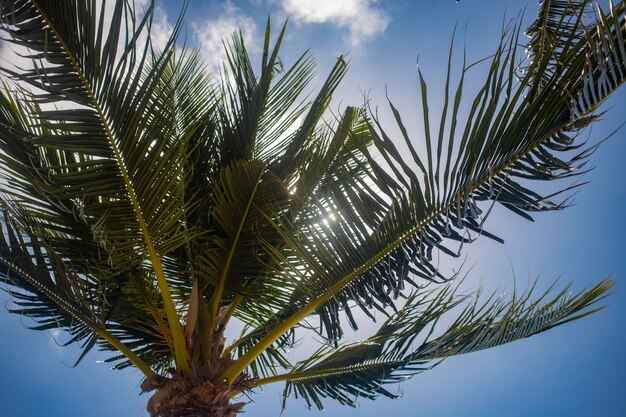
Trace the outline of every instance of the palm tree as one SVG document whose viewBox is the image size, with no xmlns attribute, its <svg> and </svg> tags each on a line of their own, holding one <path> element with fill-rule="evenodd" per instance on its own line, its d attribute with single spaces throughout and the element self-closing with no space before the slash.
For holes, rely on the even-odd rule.
<svg viewBox="0 0 626 417">
<path fill-rule="evenodd" d="M 140 18 L 130 2 L 15 0 L 0 3 L 2 26 L 10 41 L 35 63 L 32 68 L 3 68 L 8 82 L 0 96 L 0 158 L 4 178 L 0 182 L 0 276 L 14 300 L 13 312 L 34 318 L 37 330 L 64 329 L 83 350 L 78 362 L 94 347 L 114 353 L 108 360 L 117 368 L 136 366 L 145 376 L 142 391 L 155 391 L 147 405 L 151 416 L 235 416 L 244 406 L 235 399 L 267 383 L 285 382 L 284 397 L 295 396 L 320 408 L 325 397 L 353 406 L 356 398 L 394 397 L 384 386 L 411 377 L 448 357 L 484 349 L 524 338 L 592 313 L 614 283 L 609 278 L 579 293 L 549 291 L 536 296 L 532 288 L 508 300 L 494 295 L 485 298 L 460 296 L 434 260 L 433 251 L 455 256 L 454 242 L 470 243 L 479 235 L 499 239 L 482 227 L 491 204 L 498 203 L 521 216 L 565 206 L 530 188 L 538 180 L 554 180 L 576 175 L 591 151 L 577 142 L 578 133 L 597 119 L 596 108 L 625 81 L 626 63 L 625 2 L 591 12 L 587 1 L 542 1 L 527 47 L 531 59 L 520 59 L 520 22 L 509 25 L 491 62 L 484 85 L 472 99 L 467 116 L 460 111 L 467 65 L 453 92 L 449 67 L 442 115 L 431 125 L 426 84 L 421 76 L 423 140 L 411 140 L 398 110 L 390 104 L 401 134 L 395 141 L 368 108 L 347 107 L 340 116 L 328 113 L 329 100 L 348 68 L 341 57 L 313 99 L 301 98 L 315 72 L 312 58 L 306 53 L 286 70 L 278 56 L 285 27 L 272 44 L 268 20 L 260 73 L 255 75 L 241 36 L 235 34 L 227 46 L 227 76 L 217 81 L 205 72 L 199 53 L 176 47 L 182 18 L 162 50 L 150 43 L 151 7 Z M 343 331 L 373 317 L 376 310 L 388 318 L 373 335 L 355 344 L 342 341 Z M 315 333 L 324 341 L 312 356 L 291 364 L 286 353 L 302 333 Z M 231 345 L 225 345 L 224 330 L 234 322 L 245 329 Z"/>
</svg>

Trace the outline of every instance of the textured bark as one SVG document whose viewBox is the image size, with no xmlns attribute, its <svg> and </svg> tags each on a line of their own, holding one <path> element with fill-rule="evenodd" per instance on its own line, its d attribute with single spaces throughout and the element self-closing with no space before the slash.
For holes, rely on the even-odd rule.
<svg viewBox="0 0 626 417">
<path fill-rule="evenodd" d="M 245 403 L 241 402 L 230 402 L 233 397 L 250 389 L 254 380 L 244 373 L 240 375 L 230 384 L 220 376 L 235 362 L 231 356 L 223 354 L 225 339 L 223 335 L 228 308 L 223 306 L 216 318 L 214 328 L 199 328 L 200 323 L 197 319 L 198 308 L 208 309 L 204 299 L 192 294 L 189 305 L 189 311 L 185 328 L 187 346 L 190 359 L 190 374 L 181 375 L 175 369 L 170 370 L 171 377 L 156 375 L 145 380 L 141 386 L 142 392 L 157 390 L 148 401 L 147 409 L 151 417 L 235 417 L 242 409 Z M 201 341 L 200 334 L 211 332 L 211 341 L 208 346 Z M 194 331 L 186 331 L 193 327 Z M 196 280 L 193 287 L 197 286 Z M 207 309 L 205 314 L 209 314 Z"/>
<path fill-rule="evenodd" d="M 243 402 L 231 403 L 232 394 L 236 394 L 241 391 L 226 383 L 214 383 L 210 381 L 196 382 L 176 375 L 164 383 L 148 401 L 147 409 L 152 417 L 235 417 L 244 406 Z"/>
<path fill-rule="evenodd" d="M 241 402 L 230 402 L 233 397 L 250 389 L 254 380 L 244 373 L 240 375 L 230 384 L 220 376 L 235 362 L 229 355 L 221 357 L 219 353 L 223 350 L 224 339 L 222 335 L 223 327 L 219 327 L 214 335 L 213 354 L 209 361 L 191 362 L 191 375 L 182 375 L 173 370 L 171 378 L 157 375 L 144 381 L 141 387 L 143 392 L 157 390 L 148 402 L 147 409 L 151 417 L 235 417 L 245 405 Z M 195 344 L 189 343 L 192 348 Z"/>
<path fill-rule="evenodd" d="M 143 391 L 157 390 L 148 402 L 147 409 L 151 417 L 235 417 L 245 405 L 241 402 L 231 402 L 232 397 L 251 388 L 252 379 L 242 374 L 231 384 L 224 380 L 220 381 L 215 376 L 217 370 L 209 371 L 208 367 L 200 367 L 195 365 L 193 375 L 187 377 L 176 374 L 170 378 L 159 376 L 145 380 L 141 387 Z M 224 362 L 231 362 L 227 358 Z"/>
</svg>

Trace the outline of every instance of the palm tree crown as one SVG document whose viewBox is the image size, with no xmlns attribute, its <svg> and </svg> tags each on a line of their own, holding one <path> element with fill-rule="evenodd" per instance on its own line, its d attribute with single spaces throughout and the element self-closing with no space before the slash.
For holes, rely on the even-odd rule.
<svg viewBox="0 0 626 417">
<path fill-rule="evenodd" d="M 429 111 L 427 86 L 420 72 L 422 140 L 412 140 L 397 109 L 390 103 L 400 134 L 396 139 L 368 108 L 347 107 L 337 116 L 328 111 L 331 96 L 348 69 L 340 57 L 317 93 L 303 98 L 316 69 L 308 52 L 286 69 L 279 58 L 284 26 L 272 42 L 268 20 L 259 74 L 255 73 L 240 34 L 227 41 L 227 63 L 222 80 L 206 73 L 199 53 L 176 46 L 182 18 L 163 49 L 151 43 L 152 6 L 141 15 L 128 1 L 17 0 L 0 2 L 1 26 L 11 43 L 35 64 L 30 68 L 2 68 L 7 82 L 0 96 L 0 276 L 14 300 L 13 312 L 34 318 L 38 330 L 59 328 L 68 332 L 85 354 L 95 347 L 114 353 L 107 360 L 117 368 L 135 366 L 145 374 L 142 390 L 155 392 L 147 405 L 151 416 L 233 416 L 244 406 L 232 399 L 266 383 L 285 381 L 284 397 L 294 396 L 320 408 L 325 397 L 353 406 L 357 397 L 395 396 L 384 385 L 408 378 L 450 356 L 476 351 L 524 338 L 594 312 L 613 284 L 608 278 L 581 293 L 527 291 L 508 300 L 493 295 L 484 299 L 459 296 L 433 258 L 434 251 L 458 257 L 454 244 L 472 242 L 479 235 L 500 240 L 482 226 L 491 204 L 497 203 L 528 219 L 530 212 L 562 209 L 565 205 L 531 188 L 535 182 L 577 176 L 593 148 L 580 148 L 578 133 L 597 119 L 596 108 L 623 83 L 626 71 L 626 15 L 622 1 L 605 10 L 586 1 L 543 1 L 529 32 L 528 59 L 520 58 L 520 22 L 509 24 L 492 58 L 484 85 L 470 101 L 467 114 L 461 111 L 467 65 L 455 86 L 448 70 L 442 114 L 435 119 Z M 286 353 L 301 332 L 316 332 L 324 342 L 312 356 L 291 364 Z M 354 329 L 377 310 L 388 318 L 373 335 L 355 344 L 341 340 L 346 326 Z M 244 325 L 244 333 L 228 346 L 223 332 L 233 320 Z M 452 316 L 451 324 L 433 331 L 443 316 Z"/>
</svg>

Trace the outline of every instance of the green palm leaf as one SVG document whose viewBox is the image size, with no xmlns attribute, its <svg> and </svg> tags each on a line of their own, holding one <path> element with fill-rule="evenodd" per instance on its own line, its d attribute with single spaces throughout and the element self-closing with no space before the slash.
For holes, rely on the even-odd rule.
<svg viewBox="0 0 626 417">
<path fill-rule="evenodd" d="M 129 11 L 123 2 L 116 2 L 110 28 L 105 28 L 103 21 L 95 18 L 97 13 L 104 14 L 104 2 L 99 8 L 93 3 L 73 2 L 61 8 L 54 2 L 25 1 L 3 6 L 3 20 L 10 20 L 14 29 L 7 29 L 15 43 L 27 47 L 35 54 L 32 58 L 48 61 L 44 77 L 39 77 L 39 68 L 11 74 L 19 81 L 31 84 L 47 93 L 40 97 L 41 102 L 73 103 L 68 110 L 37 110 L 35 117 L 53 133 L 33 137 L 31 143 L 47 155 L 44 166 L 53 188 L 34 194 L 44 201 L 47 194 L 58 194 L 62 199 L 72 201 L 65 206 L 80 213 L 95 237 L 105 248 L 111 265 L 118 268 L 128 268 L 140 264 L 148 257 L 159 281 L 178 353 L 177 361 L 186 366 L 185 352 L 179 326 L 162 269 L 160 256 L 180 246 L 189 236 L 180 232 L 180 219 L 185 210 L 179 185 L 181 148 L 163 143 L 154 143 L 154 137 L 165 137 L 162 130 L 173 125 L 172 120 L 141 117 L 153 112 L 158 81 L 167 64 L 170 53 L 162 55 L 146 74 L 142 74 L 146 55 L 135 65 L 134 47 L 127 48 L 116 63 L 120 27 L 129 25 Z M 137 32 L 127 37 L 127 47 L 136 41 Z M 65 13 L 69 10 L 75 11 L 71 20 Z M 145 18 L 138 27 L 139 32 L 146 23 Z M 70 179 L 64 171 L 73 172 Z"/>
<path fill-rule="evenodd" d="M 259 384 L 283 380 L 287 382 L 283 395 L 283 405 L 288 396 L 302 397 L 309 406 L 314 405 L 323 410 L 322 398 L 330 398 L 351 406 L 356 406 L 358 398 L 373 399 L 380 395 L 396 398 L 385 386 L 403 381 L 438 364 L 440 360 L 455 355 L 479 351 L 531 336 L 591 313 L 589 307 L 605 297 L 607 292 L 614 284 L 608 280 L 604 280 L 592 288 L 575 294 L 568 294 L 569 286 L 555 295 L 549 290 L 531 302 L 531 297 L 535 295 L 531 289 L 517 297 L 507 300 L 493 295 L 485 302 L 477 300 L 468 304 L 440 336 L 436 336 L 439 321 L 463 302 L 464 297 L 455 296 L 450 284 L 435 294 L 411 295 L 402 309 L 387 320 L 374 335 L 361 342 L 342 346 L 338 349 L 323 347 L 309 358 L 296 364 L 289 373 L 259 381 Z"/>
<path fill-rule="evenodd" d="M 18 313 L 34 317 L 38 329 L 63 328 L 84 348 L 79 361 L 94 345 L 115 353 L 108 359 L 117 368 L 135 365 L 148 376 L 141 389 L 157 391 L 148 404 L 152 415 L 170 399 L 210 387 L 226 411 L 234 394 L 273 381 L 288 381 L 284 396 L 297 395 L 320 407 L 325 396 L 353 406 L 355 397 L 395 396 L 384 387 L 434 366 L 441 359 L 518 340 L 594 312 L 593 305 L 604 298 L 612 283 L 609 279 L 575 295 L 547 292 L 531 302 L 532 289 L 508 301 L 495 296 L 468 304 L 448 286 L 438 291 L 423 291 L 456 277 L 440 269 L 441 256 L 459 257 L 463 246 L 482 236 L 502 240 L 483 226 L 495 202 L 529 220 L 534 212 L 562 209 L 569 201 L 560 195 L 575 186 L 546 193 L 536 184 L 579 175 L 593 150 L 577 140 L 580 132 L 598 118 L 597 107 L 623 83 L 626 70 L 626 14 L 623 1 L 592 13 L 588 1 L 543 1 L 524 58 L 519 21 L 506 26 L 496 52 L 486 61 L 486 77 L 476 91 L 467 91 L 473 67 L 465 62 L 455 83 L 451 45 L 442 110 L 438 116 L 429 106 L 431 90 L 419 69 L 421 140 L 413 140 L 400 111 L 389 101 L 396 131 L 385 126 L 372 109 L 349 107 L 336 115 L 328 109 L 330 100 L 348 67 L 341 56 L 317 92 L 308 91 L 316 66 L 307 52 L 286 68 L 280 57 L 285 28 L 272 40 L 268 19 L 259 74 L 255 72 L 240 33 L 226 43 L 227 61 L 220 82 L 207 74 L 199 54 L 176 45 L 183 18 L 162 50 L 151 44 L 152 3 L 141 20 L 128 1 L 98 2 L 17 0 L 0 3 L 1 28 L 35 63 L 31 69 L 2 69 L 11 81 L 0 94 L 0 280 L 8 285 Z M 389 318 L 375 334 L 359 344 L 341 344 L 346 325 L 358 329 L 355 306 L 372 319 L 376 310 Z M 286 354 L 302 332 L 323 336 L 322 348 L 311 357 L 292 366 Z M 241 336 L 225 348 L 224 329 L 232 319 L 245 327 Z M 439 333 L 434 330 L 445 316 L 460 312 L 454 322 Z"/>
<path fill-rule="evenodd" d="M 286 318 L 273 327 L 264 325 L 266 336 L 240 358 L 237 365 L 226 373 L 229 378 L 241 371 L 245 365 L 284 332 L 312 313 L 319 314 L 327 336 L 334 341 L 342 335 L 340 311 L 349 311 L 348 302 L 354 301 L 365 310 L 372 307 L 384 308 L 412 282 L 410 275 L 429 281 L 444 280 L 432 258 L 432 250 L 437 247 L 451 254 L 450 241 L 471 242 L 471 235 L 490 234 L 482 228 L 480 201 L 492 200 L 529 219 L 528 212 L 560 209 L 566 204 L 553 201 L 512 178 L 519 177 L 532 180 L 554 180 L 574 175 L 590 152 L 586 149 L 566 161 L 557 155 L 575 147 L 577 132 L 595 118 L 593 111 L 611 91 L 620 86 L 624 79 L 599 77 L 585 68 L 594 68 L 593 62 L 612 62 L 606 68 L 624 68 L 625 60 L 617 52 L 623 44 L 624 5 L 620 3 L 597 24 L 596 31 L 563 51 L 568 60 L 545 84 L 532 75 L 550 66 L 549 53 L 535 59 L 526 75 L 517 75 L 519 26 L 513 26 L 491 61 L 486 81 L 476 96 L 463 125 L 458 111 L 464 78 L 458 83 L 449 122 L 444 113 L 439 130 L 449 132 L 447 141 L 432 141 L 435 136 L 429 129 L 426 85 L 420 72 L 426 153 L 421 156 L 410 139 L 398 112 L 391 106 L 413 160 L 404 159 L 386 131 L 375 120 L 370 131 L 377 149 L 385 162 L 379 161 L 368 148 L 362 147 L 351 157 L 351 166 L 366 166 L 359 174 L 343 167 L 332 173 L 339 178 L 317 192 L 315 203 L 305 209 L 303 232 L 293 237 L 284 235 L 291 257 L 282 272 L 283 277 L 300 276 L 297 295 L 301 305 L 288 304 L 284 308 Z M 370 216 L 371 207 L 381 207 L 382 217 Z M 591 94 L 588 89 L 596 90 L 601 84 L 604 94 Z M 332 224 L 324 225 L 325 216 L 335 216 Z M 597 37 L 612 47 L 599 48 Z M 616 69 L 612 76 L 619 77 Z"/>
</svg>

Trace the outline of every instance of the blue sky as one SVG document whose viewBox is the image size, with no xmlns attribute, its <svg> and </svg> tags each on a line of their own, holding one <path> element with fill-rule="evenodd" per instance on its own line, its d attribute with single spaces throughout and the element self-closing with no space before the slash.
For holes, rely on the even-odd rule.
<svg viewBox="0 0 626 417">
<path fill-rule="evenodd" d="M 581 289 L 612 273 L 618 283 L 614 294 L 607 302 L 609 308 L 591 317 L 520 342 L 449 360 L 396 388 L 404 394 L 400 400 L 362 400 L 359 409 L 344 408 L 329 401 L 324 415 L 369 417 L 385 413 L 409 416 L 449 417 L 552 416 L 586 417 L 591 416 L 617 417 L 626 415 L 626 363 L 623 352 L 626 341 L 626 288 L 625 233 L 626 173 L 622 159 L 626 153 L 626 131 L 622 130 L 601 146 L 590 160 L 596 168 L 583 177 L 590 182 L 575 195 L 574 206 L 562 212 L 538 214 L 534 224 L 498 209 L 486 224 L 506 240 L 505 246 L 484 239 L 467 248 L 467 265 L 473 265 L 466 285 L 511 292 L 515 276 L 518 287 L 539 276 L 542 287 L 561 277 L 562 284 L 574 280 L 574 289 Z M 419 96 L 414 64 L 418 55 L 436 108 L 452 31 L 458 23 L 457 60 L 465 43 L 469 61 L 487 56 L 496 46 L 504 16 L 515 16 L 525 7 L 525 22 L 530 22 L 536 13 L 536 2 L 505 0 L 463 0 L 458 4 L 452 0 L 314 0 L 253 0 L 227 2 L 190 0 L 186 20 L 187 43 L 200 47 L 212 68 L 218 67 L 221 39 L 240 25 L 252 52 L 258 52 L 267 14 L 278 25 L 289 16 L 289 24 L 282 59 L 287 63 L 310 47 L 322 75 L 329 70 L 338 55 L 349 53 L 352 68 L 335 97 L 334 107 L 362 103 L 362 91 L 368 91 L 373 104 L 379 104 L 383 120 L 389 120 L 385 105 L 385 89 L 408 120 L 417 114 Z M 0 415 L 4 417 L 77 416 L 143 416 L 148 396 L 139 396 L 140 372 L 133 371 L 111 372 L 106 364 L 96 362 L 106 357 L 95 351 L 77 369 L 67 367 L 77 356 L 76 349 L 57 347 L 51 336 L 64 340 L 63 336 L 25 330 L 30 320 L 6 313 L 3 308 L 0 312 L 0 368 Z M 626 88 L 604 106 L 610 112 L 592 129 L 591 142 L 601 139 L 625 121 L 623 108 L 626 104 Z M 271 386 L 253 396 L 245 411 L 250 416 L 279 416 L 281 386 Z M 157 1 L 156 30 L 165 33 L 177 16 L 181 4 L 177 1 Z M 290 400 L 284 416 L 323 415 L 317 411 L 308 412 L 300 402 Z M 416 121 L 411 121 L 413 132 L 418 133 Z"/>
</svg>

